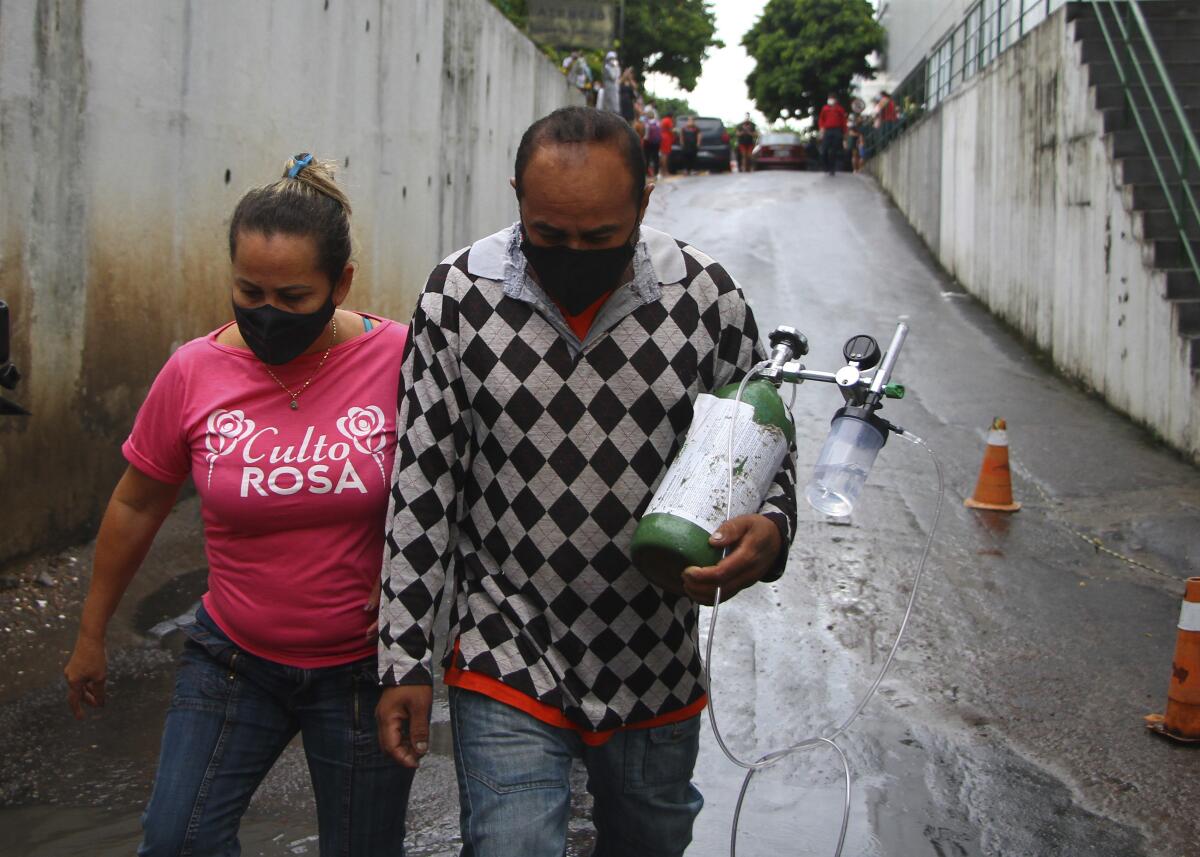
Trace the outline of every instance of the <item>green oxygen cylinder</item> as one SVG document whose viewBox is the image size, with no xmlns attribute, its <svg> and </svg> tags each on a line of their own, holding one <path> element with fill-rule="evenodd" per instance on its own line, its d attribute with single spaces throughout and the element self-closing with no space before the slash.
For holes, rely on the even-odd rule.
<svg viewBox="0 0 1200 857">
<path fill-rule="evenodd" d="M 795 436 L 793 421 L 774 384 L 760 379 L 748 382 L 739 403 L 736 399 L 739 383 L 723 386 L 714 395 L 700 394 L 695 403 L 692 423 L 683 443 L 636 528 L 630 548 L 634 565 L 652 582 L 670 593 L 683 594 L 681 572 L 689 566 L 714 566 L 723 553 L 709 544 L 708 538 L 727 518 L 758 512 Z M 733 502 L 728 510 L 729 450 L 731 421 L 733 426 Z"/>
</svg>

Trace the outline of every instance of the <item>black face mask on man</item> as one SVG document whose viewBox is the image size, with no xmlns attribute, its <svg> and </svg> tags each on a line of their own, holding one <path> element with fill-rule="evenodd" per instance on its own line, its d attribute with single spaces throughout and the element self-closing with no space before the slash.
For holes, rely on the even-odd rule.
<svg viewBox="0 0 1200 857">
<path fill-rule="evenodd" d="M 265 363 L 272 365 L 284 364 L 303 354 L 318 338 L 335 312 L 332 291 L 321 308 L 311 313 L 296 313 L 284 311 L 267 304 L 249 309 L 233 304 L 236 322 L 243 339 L 257 357 Z"/>
<path fill-rule="evenodd" d="M 614 289 L 633 257 L 640 223 L 637 223 L 625 242 L 616 247 L 587 250 L 579 250 L 560 245 L 540 246 L 532 244 L 523 225 L 520 249 L 533 269 L 543 290 L 571 316 L 578 315 Z"/>
</svg>

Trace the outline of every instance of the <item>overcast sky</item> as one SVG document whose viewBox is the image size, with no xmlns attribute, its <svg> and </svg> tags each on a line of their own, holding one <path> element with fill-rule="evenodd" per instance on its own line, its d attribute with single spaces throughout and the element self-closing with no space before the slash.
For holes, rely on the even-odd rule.
<svg viewBox="0 0 1200 857">
<path fill-rule="evenodd" d="M 757 122 L 763 122 L 747 94 L 745 78 L 754 69 L 754 62 L 740 45 L 740 41 L 745 32 L 751 28 L 765 6 L 766 0 L 710 0 L 716 16 L 717 36 L 727 45 L 724 49 L 712 51 L 704 64 L 696 89 L 690 93 L 680 90 L 671 79 L 658 75 L 647 75 L 647 88 L 659 95 L 685 98 L 702 115 L 718 117 L 728 122 L 740 120 L 746 112 L 751 112 Z"/>
<path fill-rule="evenodd" d="M 716 15 L 717 35 L 726 45 L 724 49 L 711 52 L 704 64 L 696 89 L 691 94 L 679 89 L 674 80 L 660 75 L 646 75 L 647 88 L 656 94 L 671 97 L 685 98 L 700 115 L 718 117 L 728 122 L 739 122 L 746 112 L 750 112 L 756 122 L 761 125 L 765 122 L 748 95 L 745 80 L 754 67 L 754 62 L 740 45 L 741 37 L 753 26 L 766 4 L 766 0 L 709 0 Z M 878 6 L 877 0 L 872 0 L 872 5 Z"/>
</svg>

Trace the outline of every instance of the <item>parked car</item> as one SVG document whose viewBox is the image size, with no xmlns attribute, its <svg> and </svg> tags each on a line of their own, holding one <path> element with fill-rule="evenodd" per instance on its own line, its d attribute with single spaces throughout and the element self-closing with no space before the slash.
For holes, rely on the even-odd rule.
<svg viewBox="0 0 1200 857">
<path fill-rule="evenodd" d="M 696 123 L 700 131 L 700 136 L 696 164 L 697 169 L 705 169 L 715 172 L 728 172 L 731 168 L 731 157 L 730 136 L 722 120 L 710 117 L 696 117 Z M 686 120 L 682 117 L 676 117 L 676 126 L 674 130 L 674 140 L 667 166 L 669 173 L 675 173 L 683 168 L 683 159 L 681 137 L 681 132 Z"/>
<path fill-rule="evenodd" d="M 799 134 L 787 132 L 770 132 L 762 135 L 751 156 L 754 169 L 778 168 L 805 169 L 808 159 L 806 148 Z"/>
</svg>

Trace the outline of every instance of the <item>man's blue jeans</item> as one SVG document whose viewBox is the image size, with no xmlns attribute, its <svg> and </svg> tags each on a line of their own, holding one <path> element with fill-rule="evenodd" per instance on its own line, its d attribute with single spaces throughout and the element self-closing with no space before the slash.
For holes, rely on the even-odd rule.
<svg viewBox="0 0 1200 857">
<path fill-rule="evenodd" d="M 374 712 L 380 694 L 374 657 L 330 668 L 300 669 L 261 659 L 236 647 L 201 609 L 183 652 L 164 732 L 155 785 L 143 819 L 144 838 L 139 856 L 237 857 L 241 852 L 237 837 L 240 820 L 255 790 L 292 737 L 301 733 L 316 799 L 321 857 L 402 857 L 406 807 L 413 773 L 385 756 L 378 746 Z"/>
<path fill-rule="evenodd" d="M 836 172 L 843 148 L 843 135 L 841 129 L 829 128 L 822 132 L 820 147 L 822 162 L 825 170 L 832 175 Z"/>
<path fill-rule="evenodd" d="M 459 786 L 464 857 L 563 857 L 570 806 L 569 777 L 572 759 L 581 757 L 588 771 L 587 787 L 594 799 L 593 820 L 598 833 L 593 857 L 672 857 L 682 855 L 691 840 L 693 824 L 704 799 L 690 781 L 698 751 L 700 717 L 656 728 L 620 731 L 602 746 L 588 747 L 574 731 L 550 726 L 517 709 L 480 694 L 451 687 L 450 709 Z"/>
</svg>

